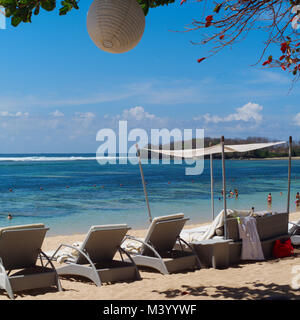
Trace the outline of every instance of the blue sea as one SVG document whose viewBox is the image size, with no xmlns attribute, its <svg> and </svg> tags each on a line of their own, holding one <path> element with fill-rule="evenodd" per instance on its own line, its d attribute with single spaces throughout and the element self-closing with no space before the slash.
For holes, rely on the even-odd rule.
<svg viewBox="0 0 300 320">
<path fill-rule="evenodd" d="M 85 233 L 91 225 L 126 223 L 133 228 L 144 228 L 148 226 L 148 216 L 139 169 L 138 165 L 126 164 L 112 164 L 100 165 L 93 154 L 55 154 L 5 155 L 1 154 L 0 159 L 0 226 L 16 225 L 42 222 L 50 228 L 48 234 L 62 234 Z M 181 212 L 190 218 L 190 223 L 208 222 L 212 220 L 210 193 L 210 174 L 209 161 L 205 161 L 203 174 L 196 176 L 189 176 L 185 175 L 186 164 L 143 164 L 144 172 L 152 215 L 157 216 Z M 267 195 L 271 192 L 273 197 L 272 210 L 277 211 L 286 210 L 287 194 L 288 160 L 226 160 L 227 191 L 236 189 L 240 192 L 238 199 L 228 199 L 227 206 L 232 209 L 250 209 L 253 205 L 257 211 L 269 209 L 267 205 Z M 222 173 L 220 160 L 214 160 L 215 196 L 215 215 L 221 210 L 223 203 L 220 199 L 222 187 Z M 291 211 L 295 211 L 295 193 L 300 190 L 300 160 L 294 160 L 292 164 Z M 9 213 L 14 217 L 11 221 L 6 218 Z"/>
</svg>

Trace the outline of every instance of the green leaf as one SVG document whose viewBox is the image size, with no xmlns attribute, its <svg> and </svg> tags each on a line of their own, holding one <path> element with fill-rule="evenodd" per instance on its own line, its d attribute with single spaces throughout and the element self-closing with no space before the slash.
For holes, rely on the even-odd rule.
<svg viewBox="0 0 300 320">
<path fill-rule="evenodd" d="M 17 16 L 13 16 L 11 20 L 11 22 L 12 26 L 16 27 L 22 22 L 22 18 Z"/>
<path fill-rule="evenodd" d="M 55 9 L 56 5 L 56 0 L 45 0 L 41 2 L 41 6 L 44 10 L 49 11 L 51 11 Z"/>
<path fill-rule="evenodd" d="M 56 8 L 57 0 L 0 0 L 0 6 L 5 7 L 6 17 L 11 18 L 11 24 L 16 27 L 22 22 L 25 23 L 31 22 L 32 15 L 39 15 L 41 10 L 52 11 Z M 137 0 L 143 11 L 146 17 L 148 13 L 150 8 L 154 8 L 160 6 L 167 5 L 176 1 L 174 0 Z M 79 8 L 78 4 L 80 0 L 64 0 L 60 2 L 61 6 L 59 9 L 59 15 L 65 15 L 69 12 L 74 9 L 78 10 Z"/>
<path fill-rule="evenodd" d="M 222 2 L 221 4 L 217 4 L 215 8 L 214 7 L 214 12 L 219 13 L 220 10 L 222 6 Z"/>
</svg>

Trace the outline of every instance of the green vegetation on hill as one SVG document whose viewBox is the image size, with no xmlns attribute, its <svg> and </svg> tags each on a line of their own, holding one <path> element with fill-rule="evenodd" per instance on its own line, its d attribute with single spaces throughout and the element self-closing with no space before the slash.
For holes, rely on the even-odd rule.
<svg viewBox="0 0 300 320">
<path fill-rule="evenodd" d="M 271 147 L 252 151 L 243 153 L 226 153 L 225 155 L 226 159 L 255 159 L 284 157 L 288 157 L 288 143 L 280 145 Z M 256 137 L 249 137 L 245 139 L 237 138 L 229 138 L 224 141 L 226 145 L 240 144 L 259 143 L 265 143 L 274 141 L 266 138 Z M 204 147 L 207 147 L 211 145 L 215 145 L 220 143 L 220 138 L 215 138 L 205 137 L 204 140 Z M 293 146 L 292 157 L 300 156 L 300 141 L 294 141 Z M 170 150 L 179 149 L 183 148 L 183 141 L 181 142 L 174 142 L 170 143 Z M 194 149 L 196 146 L 196 139 L 192 139 L 192 145 Z M 215 159 L 221 158 L 221 154 L 215 154 L 214 157 Z M 162 145 L 160 144 L 158 149 L 162 149 Z M 146 148 L 151 148 L 150 143 Z M 158 148 L 153 146 L 152 146 L 152 148 Z"/>
</svg>

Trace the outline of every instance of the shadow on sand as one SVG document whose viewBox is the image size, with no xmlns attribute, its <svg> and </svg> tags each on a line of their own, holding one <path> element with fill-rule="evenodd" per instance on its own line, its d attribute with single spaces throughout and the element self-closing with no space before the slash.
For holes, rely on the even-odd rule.
<svg viewBox="0 0 300 320">
<path fill-rule="evenodd" d="M 185 295 L 190 295 L 190 296 L 216 299 L 237 299 L 272 300 L 281 300 L 300 299 L 300 294 L 299 290 L 294 290 L 288 285 L 280 285 L 272 283 L 271 284 L 255 283 L 249 283 L 249 287 L 246 286 L 238 288 L 234 287 L 218 286 L 211 286 L 207 287 L 203 286 L 195 287 L 184 285 L 181 286 L 181 289 L 168 290 L 160 292 L 156 290 L 152 292 L 155 292 L 160 294 L 164 296 L 161 298 L 178 298 Z"/>
</svg>

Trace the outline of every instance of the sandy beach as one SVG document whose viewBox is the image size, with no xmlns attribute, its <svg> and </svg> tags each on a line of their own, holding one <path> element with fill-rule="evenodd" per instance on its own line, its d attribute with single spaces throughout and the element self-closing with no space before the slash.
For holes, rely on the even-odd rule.
<svg viewBox="0 0 300 320">
<path fill-rule="evenodd" d="M 127 283 L 104 284 L 102 287 L 96 287 L 91 281 L 84 279 L 62 278 L 61 281 L 63 288 L 63 292 L 58 292 L 54 289 L 46 289 L 23 292 L 16 295 L 17 300 L 23 299 L 35 300 L 39 299 L 46 300 L 120 300 L 135 300 L 144 299 L 148 300 L 169 299 L 178 299 L 182 300 L 189 299 L 263 299 L 273 297 L 284 296 L 293 299 L 300 299 L 300 291 L 292 289 L 292 280 L 295 275 L 292 272 L 293 266 L 300 265 L 300 250 L 295 249 L 295 256 L 286 258 L 266 261 L 262 262 L 244 263 L 231 266 L 227 269 L 221 270 L 211 268 L 194 271 L 168 275 L 162 275 L 156 272 L 144 271 L 139 271 L 143 280 Z M 46 237 L 43 246 L 44 251 L 55 249 L 61 243 L 71 244 L 77 241 L 83 241 L 85 234 L 75 234 L 71 236 L 56 236 Z M 139 237 L 145 236 L 145 230 L 131 230 L 129 234 Z M 290 220 L 293 221 L 300 219 L 300 212 L 290 214 Z M 0 300 L 9 300 L 6 294 L 3 290 L 0 295 Z M 189 225 L 187 228 L 195 227 L 200 225 Z"/>
</svg>

